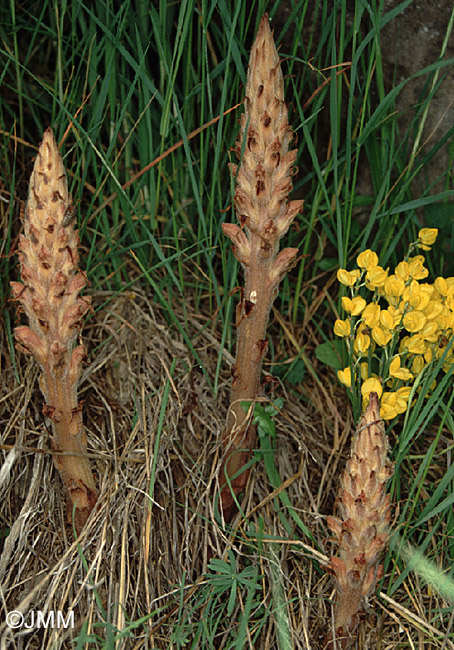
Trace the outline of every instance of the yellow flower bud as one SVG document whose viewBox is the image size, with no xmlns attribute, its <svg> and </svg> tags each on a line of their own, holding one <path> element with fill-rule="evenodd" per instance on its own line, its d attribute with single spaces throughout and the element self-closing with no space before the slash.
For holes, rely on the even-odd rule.
<svg viewBox="0 0 454 650">
<path fill-rule="evenodd" d="M 357 260 L 357 265 L 361 268 L 368 270 L 370 268 L 378 265 L 378 256 L 373 250 L 367 249 L 358 255 Z"/>
<path fill-rule="evenodd" d="M 419 241 L 423 244 L 427 246 L 433 245 L 437 237 L 438 233 L 438 228 L 424 228 L 419 231 L 418 236 Z"/>
<path fill-rule="evenodd" d="M 367 380 L 369 376 L 369 366 L 367 362 L 364 362 L 360 363 L 360 376 L 363 381 Z"/>
</svg>

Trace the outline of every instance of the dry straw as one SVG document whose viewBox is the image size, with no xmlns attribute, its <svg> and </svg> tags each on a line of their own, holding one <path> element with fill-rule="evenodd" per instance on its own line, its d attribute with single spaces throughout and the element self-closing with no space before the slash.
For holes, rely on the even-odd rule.
<svg viewBox="0 0 454 650">
<path fill-rule="evenodd" d="M 386 492 L 386 485 L 393 473 L 392 466 L 387 458 L 388 442 L 383 422 L 380 418 L 380 409 L 377 393 L 371 393 L 369 404 L 363 414 L 352 442 L 351 456 L 342 475 L 338 499 L 339 518 L 328 517 L 327 522 L 332 531 L 339 546 L 338 557 L 332 557 L 329 568 L 336 578 L 337 600 L 335 618 L 335 637 L 339 648 L 347 648 L 354 639 L 363 603 L 374 591 L 377 581 L 382 575 L 383 568 L 379 561 L 388 540 L 388 529 L 391 509 L 389 496 Z M 334 648 L 333 633 L 326 638 L 327 648 Z"/>
<path fill-rule="evenodd" d="M 260 21 L 257 35 L 251 51 L 248 71 L 244 112 L 241 117 L 240 130 L 236 143 L 236 153 L 241 162 L 230 166 L 232 176 L 236 179 L 235 206 L 240 226 L 228 223 L 222 225 L 223 231 L 232 241 L 234 254 L 244 269 L 245 285 L 236 309 L 237 342 L 236 361 L 232 371 L 233 378 L 230 406 L 222 438 L 226 459 L 221 471 L 221 504 L 224 517 L 229 521 L 234 511 L 234 496 L 240 493 L 246 485 L 249 472 L 242 469 L 249 459 L 256 437 L 255 428 L 251 422 L 252 408 L 248 408 L 260 393 L 260 378 L 263 360 L 268 346 L 266 331 L 270 310 L 282 278 L 296 260 L 297 248 L 287 248 L 278 253 L 279 241 L 286 233 L 295 217 L 302 209 L 303 201 L 288 201 L 297 151 L 289 150 L 293 137 L 284 100 L 284 87 L 282 70 L 266 13 Z"/>
<path fill-rule="evenodd" d="M 18 348 L 33 355 L 41 368 L 40 387 L 45 399 L 44 414 L 52 421 L 54 460 L 68 493 L 68 515 L 71 520 L 73 508 L 76 529 L 80 531 L 96 502 L 97 492 L 89 461 L 86 457 L 86 440 L 82 420 L 82 410 L 77 398 L 77 387 L 82 362 L 85 356 L 85 347 L 80 344 L 75 346 L 83 318 L 90 307 L 89 298 L 78 295 L 87 283 L 85 276 L 78 268 L 78 232 L 68 220 L 68 214 L 72 213 L 72 203 L 68 192 L 66 175 L 61 156 L 51 130 L 47 129 L 41 143 L 30 180 L 29 195 L 23 216 L 24 234 L 20 236 L 19 253 L 20 269 L 22 282 L 11 282 L 13 297 L 19 302 L 28 317 L 29 326 L 16 327 L 15 334 Z"/>
</svg>

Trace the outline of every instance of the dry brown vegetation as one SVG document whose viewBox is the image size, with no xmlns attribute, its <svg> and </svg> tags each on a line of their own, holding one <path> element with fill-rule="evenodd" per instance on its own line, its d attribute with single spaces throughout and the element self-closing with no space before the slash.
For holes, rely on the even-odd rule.
<svg viewBox="0 0 454 650">
<path fill-rule="evenodd" d="M 99 503 L 76 545 L 72 541 L 49 448 L 49 435 L 40 413 L 35 363 L 22 355 L 19 367 L 20 391 L 10 361 L 3 368 L 4 394 L 0 407 L 4 426 L 2 442 L 6 459 L 0 475 L 2 521 L 13 523 L 0 559 L 1 593 L 11 608 L 25 611 L 41 609 L 75 611 L 76 633 L 86 624 L 88 632 L 106 633 L 97 626 L 105 617 L 119 633 L 126 628 L 128 619 L 154 614 L 118 645 L 125 648 L 169 648 L 169 638 L 178 621 L 181 601 L 188 606 L 204 585 L 209 557 L 222 557 L 233 547 L 240 567 L 257 562 L 263 576 L 261 597 L 265 604 L 273 601 L 273 557 L 269 549 L 276 548 L 294 648 L 320 650 L 331 619 L 332 581 L 323 568 L 328 558 L 296 530 L 290 536 L 282 523 L 291 517 L 278 501 L 262 464 L 255 465 L 242 505 L 247 517 L 237 516 L 230 534 L 215 519 L 214 498 L 219 455 L 216 450 L 227 407 L 231 357 L 226 351 L 220 400 L 214 398 L 200 369 L 195 365 L 180 336 L 170 331 L 164 317 L 149 298 L 136 289 L 114 299 L 106 293 L 93 296 L 97 317 L 84 328 L 88 350 L 97 350 L 82 378 L 80 395 L 85 401 L 90 457 L 100 485 Z M 329 534 L 322 514 L 331 512 L 339 473 L 347 454 L 352 423 L 347 414 L 342 390 L 333 394 L 331 381 L 296 388 L 315 406 L 303 408 L 301 401 L 292 400 L 281 385 L 277 391 L 288 398 L 277 428 L 276 465 L 296 512 L 313 534 L 322 552 Z M 420 615 L 437 597 L 420 592 L 417 611 L 406 610 L 394 599 L 378 599 L 360 627 L 358 649 L 378 647 L 398 647 L 401 638 L 424 641 L 435 629 Z M 8 647 L 70 648 L 74 630 L 33 630 L 19 640 L 2 624 L 0 633 Z M 212 326 L 197 335 L 206 318 L 192 312 L 189 320 L 195 346 L 206 368 L 214 372 L 221 334 Z M 277 630 L 271 616 L 256 648 L 278 649 Z M 287 349 L 314 337 L 309 326 L 282 339 Z M 252 526 L 264 532 L 259 555 L 248 533 Z M 333 449 L 333 431 L 337 432 L 338 450 Z M 204 614 L 203 608 L 193 614 L 193 621 Z M 222 633 L 216 642 L 222 647 Z"/>
</svg>

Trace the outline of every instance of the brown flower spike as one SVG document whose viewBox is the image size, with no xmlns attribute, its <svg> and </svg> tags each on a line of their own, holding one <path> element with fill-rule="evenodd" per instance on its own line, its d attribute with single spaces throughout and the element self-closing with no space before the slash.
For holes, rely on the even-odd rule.
<svg viewBox="0 0 454 650">
<path fill-rule="evenodd" d="M 284 84 L 279 58 L 269 25 L 266 13 L 261 19 L 256 38 L 251 51 L 246 88 L 245 109 L 240 121 L 240 130 L 236 143 L 236 153 L 241 162 L 230 166 L 232 176 L 236 179 L 235 206 L 240 226 L 228 223 L 222 225 L 224 234 L 231 239 L 235 256 L 241 262 L 245 277 L 245 286 L 236 310 L 237 346 L 230 405 L 222 440 L 226 459 L 220 475 L 222 512 L 227 522 L 235 511 L 233 494 L 238 495 L 245 487 L 249 471 L 241 471 L 249 459 L 256 437 L 255 429 L 251 422 L 251 414 L 243 410 L 242 401 L 250 404 L 259 396 L 261 368 L 267 347 L 266 329 L 272 304 L 277 294 L 279 283 L 294 262 L 298 252 L 296 248 L 286 248 L 279 253 L 279 241 L 287 232 L 296 215 L 302 211 L 303 201 L 289 201 L 288 197 L 292 187 L 292 177 L 297 150 L 290 150 L 293 133 L 288 121 L 288 113 L 284 98 Z"/>
<path fill-rule="evenodd" d="M 376 393 L 371 393 L 369 404 L 363 414 L 352 442 L 351 456 L 342 475 L 338 499 L 339 518 L 328 517 L 327 522 L 334 535 L 339 547 L 338 557 L 331 557 L 329 569 L 336 577 L 337 600 L 335 618 L 335 636 L 338 648 L 348 648 L 355 638 L 359 617 L 363 602 L 373 593 L 378 579 L 382 576 L 383 567 L 378 563 L 388 540 L 388 529 L 391 509 L 389 496 L 386 492 L 386 485 L 393 473 L 392 466 L 387 457 L 388 443 L 380 413 L 379 401 Z M 334 648 L 333 634 L 329 633 L 325 640 L 325 648 Z"/>
<path fill-rule="evenodd" d="M 67 215 L 72 208 L 63 161 L 51 130 L 47 128 L 40 146 L 30 181 L 29 194 L 23 217 L 24 233 L 20 238 L 19 257 L 22 282 L 11 282 L 12 296 L 21 304 L 28 318 L 29 326 L 15 327 L 15 334 L 18 348 L 33 355 L 41 368 L 40 387 L 45 399 L 44 414 L 52 420 L 54 452 L 64 452 L 54 455 L 54 462 L 61 475 L 69 496 L 67 507 L 70 522 L 75 507 L 75 523 L 77 531 L 81 530 L 96 501 L 97 490 L 86 452 L 86 439 L 83 428 L 81 407 L 77 399 L 77 386 L 80 374 L 81 363 L 85 356 L 85 347 L 75 344 L 82 325 L 82 320 L 90 306 L 89 298 L 78 295 L 86 284 L 85 276 L 78 268 L 78 232 L 68 221 Z"/>
</svg>

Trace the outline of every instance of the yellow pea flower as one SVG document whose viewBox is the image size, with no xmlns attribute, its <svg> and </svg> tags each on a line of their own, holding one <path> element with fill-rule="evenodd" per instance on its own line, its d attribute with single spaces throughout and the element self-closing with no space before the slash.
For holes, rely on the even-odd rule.
<svg viewBox="0 0 454 650">
<path fill-rule="evenodd" d="M 358 332 L 356 336 L 354 341 L 353 348 L 356 354 L 360 356 L 366 353 L 370 346 L 370 338 L 368 335 L 361 332 Z"/>
<path fill-rule="evenodd" d="M 437 292 L 442 296 L 446 296 L 448 291 L 448 284 L 447 280 L 443 277 L 437 277 L 434 282 L 434 286 Z"/>
<path fill-rule="evenodd" d="M 368 283 L 368 287 L 373 289 L 378 288 L 383 286 L 388 274 L 382 267 L 377 265 L 370 267 L 367 271 L 366 278 Z"/>
<path fill-rule="evenodd" d="M 396 266 L 395 270 L 395 274 L 399 277 L 405 282 L 403 283 L 407 282 L 410 276 L 409 267 L 409 265 L 407 261 L 402 261 Z"/>
<path fill-rule="evenodd" d="M 401 323 L 402 319 L 402 313 L 399 308 L 396 307 L 392 305 L 389 305 L 387 310 L 390 314 L 394 320 L 394 328 L 398 327 Z"/>
<path fill-rule="evenodd" d="M 347 367 L 342 370 L 337 371 L 337 376 L 340 382 L 344 385 L 350 388 L 351 386 L 351 367 Z"/>
<path fill-rule="evenodd" d="M 428 246 L 433 245 L 437 237 L 438 233 L 438 228 L 422 228 L 418 234 L 418 239 L 423 245 Z"/>
<path fill-rule="evenodd" d="M 432 348 L 427 348 L 424 354 L 424 360 L 426 364 L 430 364 L 434 357 L 434 353 Z"/>
<path fill-rule="evenodd" d="M 366 301 L 360 296 L 356 296 L 352 299 L 346 297 L 342 297 L 341 303 L 344 310 L 349 313 L 353 316 L 359 315 L 366 305 Z"/>
<path fill-rule="evenodd" d="M 437 342 L 440 334 L 437 322 L 430 321 L 421 329 L 420 334 L 426 341 L 433 343 Z"/>
<path fill-rule="evenodd" d="M 423 354 L 426 352 L 427 346 L 424 340 L 420 336 L 414 335 L 416 336 L 409 337 L 406 343 L 406 347 L 407 351 L 413 354 Z"/>
<path fill-rule="evenodd" d="M 429 272 L 427 268 L 425 268 L 423 264 L 424 260 L 421 255 L 411 259 L 409 266 L 409 271 L 410 275 L 413 279 L 418 280 L 423 279 L 427 277 Z"/>
<path fill-rule="evenodd" d="M 422 371 L 426 364 L 425 365 L 425 360 L 423 356 L 421 355 L 416 355 L 413 360 L 411 370 L 412 368 L 413 373 L 417 375 L 418 374 Z"/>
<path fill-rule="evenodd" d="M 410 386 L 403 386 L 396 391 L 398 398 L 400 398 L 408 401 L 412 391 L 412 387 Z"/>
<path fill-rule="evenodd" d="M 434 300 L 430 300 L 427 304 L 423 311 L 428 321 L 436 320 L 440 316 L 443 311 L 443 306 L 441 302 Z"/>
<path fill-rule="evenodd" d="M 397 399 L 395 407 L 398 415 L 402 414 L 403 412 L 404 414 L 407 409 L 408 405 L 408 399 L 402 398 L 397 392 Z"/>
<path fill-rule="evenodd" d="M 397 416 L 398 412 L 396 408 L 397 401 L 397 397 L 396 393 L 389 392 L 385 392 L 382 396 L 380 404 L 380 417 L 384 420 L 390 420 Z"/>
<path fill-rule="evenodd" d="M 368 398 L 369 394 L 373 392 L 377 393 L 378 397 L 380 398 L 383 392 L 383 388 L 381 383 L 377 378 L 371 377 L 364 382 L 361 387 L 361 393 L 364 398 Z"/>
<path fill-rule="evenodd" d="M 403 315 L 403 324 L 405 328 L 408 332 L 416 332 L 422 329 L 426 323 L 426 318 L 423 312 L 416 310 L 412 310 Z"/>
<path fill-rule="evenodd" d="M 380 307 L 378 303 L 370 303 L 362 310 L 362 318 L 364 322 L 368 327 L 372 328 L 378 326 L 380 322 Z"/>
<path fill-rule="evenodd" d="M 378 256 L 373 250 L 367 249 L 358 255 L 357 260 L 357 265 L 361 268 L 368 270 L 370 268 L 378 265 Z"/>
<path fill-rule="evenodd" d="M 418 284 L 418 286 L 410 287 L 410 291 L 409 300 L 410 304 L 413 308 L 417 310 L 422 311 L 426 308 L 430 300 L 430 297 L 427 291 L 422 291 Z"/>
<path fill-rule="evenodd" d="M 443 305 L 442 312 L 438 315 L 437 319 L 437 323 L 440 330 L 445 330 L 452 329 L 454 325 L 453 317 L 453 313 L 447 306 Z"/>
<path fill-rule="evenodd" d="M 397 392 L 385 392 L 382 397 L 381 402 L 380 414 L 383 419 L 387 420 L 392 419 L 398 415 L 403 413 L 406 411 L 408 404 L 408 397 L 406 397 L 406 393 L 401 393 Z"/>
<path fill-rule="evenodd" d="M 392 338 L 392 334 L 389 330 L 379 326 L 377 326 L 372 328 L 371 332 L 373 340 L 380 346 L 383 347 L 387 345 Z"/>
<path fill-rule="evenodd" d="M 383 309 L 380 313 L 380 325 L 384 328 L 389 330 L 393 330 L 395 326 L 395 320 L 391 313 L 388 309 Z"/>
<path fill-rule="evenodd" d="M 351 326 L 350 321 L 346 320 L 336 319 L 334 326 L 334 332 L 337 336 L 344 337 L 349 336 L 351 332 Z"/>
<path fill-rule="evenodd" d="M 446 297 L 446 306 L 452 311 L 454 311 L 454 287 L 450 287 L 448 290 L 448 293 Z"/>
<path fill-rule="evenodd" d="M 391 377 L 399 379 L 405 381 L 407 381 L 413 378 L 412 374 L 407 368 L 401 367 L 401 360 L 399 356 L 393 358 L 390 364 L 389 371 Z"/>
<path fill-rule="evenodd" d="M 357 269 L 349 272 L 344 269 L 339 269 L 337 272 L 337 278 L 340 283 L 346 286 L 354 286 L 358 277 L 360 276 L 360 271 Z"/>
<path fill-rule="evenodd" d="M 405 288 L 405 282 L 400 275 L 392 275 L 387 277 L 384 283 L 384 288 L 386 297 L 391 296 L 389 297 L 396 298 L 402 296 Z"/>
</svg>

